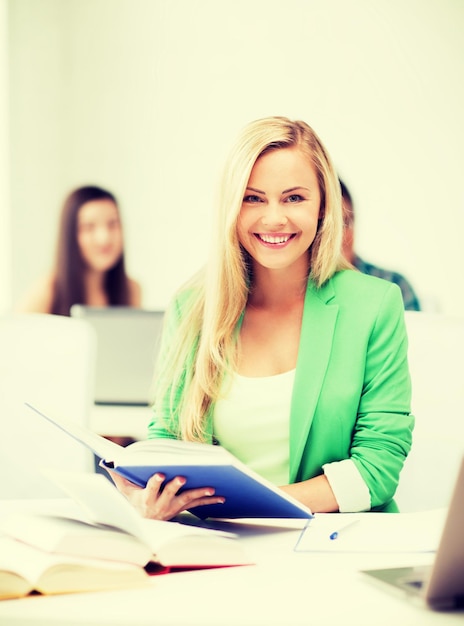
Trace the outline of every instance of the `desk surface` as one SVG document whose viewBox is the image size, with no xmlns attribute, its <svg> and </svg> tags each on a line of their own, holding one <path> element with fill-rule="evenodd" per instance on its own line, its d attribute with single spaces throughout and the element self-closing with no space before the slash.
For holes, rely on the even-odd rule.
<svg viewBox="0 0 464 626">
<path fill-rule="evenodd" d="M 256 565 L 170 574 L 153 577 L 148 588 L 123 591 L 27 598 L 0 602 L 0 626 L 105 626 L 185 626 L 278 626 L 373 626 L 409 626 L 443 626 L 464 623 L 464 613 L 435 613 L 400 596 L 378 588 L 359 573 L 362 568 L 431 563 L 432 554 L 360 554 L 301 553 L 292 551 L 303 523 L 290 521 L 286 525 L 259 527 L 244 526 L 239 538 L 256 561 Z"/>
</svg>

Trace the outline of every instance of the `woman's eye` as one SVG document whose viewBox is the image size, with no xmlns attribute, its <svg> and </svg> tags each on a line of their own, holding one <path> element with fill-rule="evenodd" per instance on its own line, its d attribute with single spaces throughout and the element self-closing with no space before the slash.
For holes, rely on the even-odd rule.
<svg viewBox="0 0 464 626">
<path fill-rule="evenodd" d="M 301 195 L 297 194 L 293 194 L 289 196 L 288 196 L 286 200 L 286 201 L 290 203 L 294 203 L 303 201 L 303 197 Z"/>
<path fill-rule="evenodd" d="M 89 233 L 93 231 L 94 229 L 94 224 L 90 223 L 86 223 L 84 224 L 80 224 L 78 228 L 79 232 L 85 233 Z"/>
<path fill-rule="evenodd" d="M 259 196 L 255 195 L 246 195 L 243 200 L 246 203 L 257 203 L 262 202 L 261 198 Z"/>
</svg>

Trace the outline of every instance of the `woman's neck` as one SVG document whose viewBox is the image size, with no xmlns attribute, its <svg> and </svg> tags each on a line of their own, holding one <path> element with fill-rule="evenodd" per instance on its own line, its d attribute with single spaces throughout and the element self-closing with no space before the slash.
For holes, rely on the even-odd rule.
<svg viewBox="0 0 464 626">
<path fill-rule="evenodd" d="M 86 304 L 93 306 L 105 306 L 109 304 L 108 299 L 108 295 L 106 291 L 104 282 L 105 274 L 104 272 L 99 272 L 92 270 L 88 270 L 85 275 L 84 282 L 85 288 Z"/>
<path fill-rule="evenodd" d="M 269 270 L 263 268 L 254 272 L 253 285 L 249 296 L 248 303 L 253 307 L 268 309 L 279 309 L 291 307 L 304 301 L 307 283 L 307 271 L 303 272 L 295 273 L 295 271 L 282 270 Z"/>
</svg>

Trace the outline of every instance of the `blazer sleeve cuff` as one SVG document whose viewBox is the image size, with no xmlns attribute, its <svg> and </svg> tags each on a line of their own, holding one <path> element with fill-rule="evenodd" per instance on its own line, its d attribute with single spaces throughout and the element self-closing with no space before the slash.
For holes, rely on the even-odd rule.
<svg viewBox="0 0 464 626">
<path fill-rule="evenodd" d="M 359 471 L 353 461 L 349 459 L 330 463 L 323 465 L 323 470 L 337 501 L 340 513 L 357 512 L 370 510 L 371 506 L 370 492 Z"/>
</svg>

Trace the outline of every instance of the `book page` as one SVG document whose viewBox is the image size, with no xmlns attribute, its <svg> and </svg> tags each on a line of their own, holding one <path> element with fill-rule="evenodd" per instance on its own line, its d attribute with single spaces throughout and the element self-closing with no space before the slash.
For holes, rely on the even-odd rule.
<svg viewBox="0 0 464 626">
<path fill-rule="evenodd" d="M 166 438 L 151 439 L 136 441 L 125 448 L 119 460 L 125 464 L 138 464 L 151 463 L 155 460 L 157 464 L 168 464 L 172 463 L 181 464 L 195 464 L 199 465 L 233 463 L 237 460 L 224 448 L 206 443 L 195 442 Z"/>
<path fill-rule="evenodd" d="M 63 431 L 95 453 L 98 457 L 103 458 L 109 461 L 116 461 L 124 448 L 112 441 L 108 440 L 82 425 L 73 421 L 46 415 L 30 404 L 26 402 L 25 405 L 39 416 L 43 418 L 55 426 Z"/>
<path fill-rule="evenodd" d="M 113 578 L 116 574 L 115 583 L 119 577 L 122 581 L 144 583 L 149 580 L 144 570 L 137 565 L 58 554 L 51 554 L 22 543 L 8 537 L 0 536 L 0 572 L 10 572 L 25 580 L 28 584 L 17 584 L 18 595 L 23 595 L 33 589 L 50 593 L 77 591 L 83 589 L 111 588 L 113 584 Z M 126 580 L 126 574 L 131 575 Z"/>
<path fill-rule="evenodd" d="M 133 507 L 109 480 L 101 474 L 90 474 L 52 469 L 42 470 L 46 476 L 64 490 L 81 508 L 90 522 L 97 524 L 105 525 L 122 530 L 145 542 L 148 540 L 142 525 L 142 519 Z"/>
<path fill-rule="evenodd" d="M 62 418 L 47 415 L 26 401 L 25 405 L 39 416 L 43 418 L 85 446 L 106 462 L 116 465 L 126 464 L 131 465 L 153 464 L 155 459 L 158 465 L 178 463 L 192 465 L 224 464 L 238 462 L 228 451 L 221 447 L 203 443 L 183 441 L 174 439 L 164 438 L 137 441 L 126 447 L 121 446 L 99 435 L 81 424 Z"/>
<path fill-rule="evenodd" d="M 177 537 L 190 535 L 232 538 L 237 538 L 236 534 L 229 532 L 185 525 L 175 522 L 145 519 L 141 517 L 120 492 L 102 474 L 90 474 L 52 470 L 46 470 L 46 475 L 57 484 L 80 505 L 91 522 L 116 528 L 124 531 L 136 537 L 151 549 L 154 555 L 164 542 L 173 540 Z"/>
</svg>

